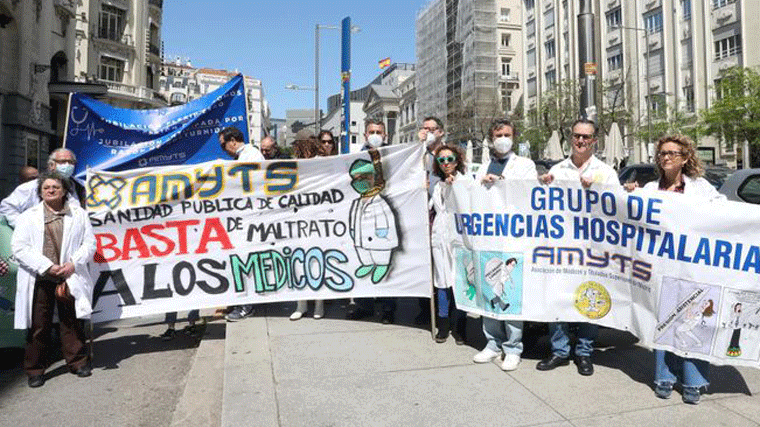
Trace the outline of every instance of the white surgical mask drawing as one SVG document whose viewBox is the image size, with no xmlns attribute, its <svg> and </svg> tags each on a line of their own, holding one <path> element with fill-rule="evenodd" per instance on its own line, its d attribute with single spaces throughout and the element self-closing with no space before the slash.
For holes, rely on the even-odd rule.
<svg viewBox="0 0 760 427">
<path fill-rule="evenodd" d="M 508 153 L 511 149 L 512 145 L 512 141 L 510 137 L 502 136 L 504 137 L 499 137 L 495 139 L 493 145 L 494 149 L 497 153 L 502 154 Z"/>
</svg>

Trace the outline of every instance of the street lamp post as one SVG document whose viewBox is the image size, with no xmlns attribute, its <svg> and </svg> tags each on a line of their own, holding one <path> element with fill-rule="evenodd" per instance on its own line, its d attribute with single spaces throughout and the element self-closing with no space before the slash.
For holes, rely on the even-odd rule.
<svg viewBox="0 0 760 427">
<path fill-rule="evenodd" d="M 647 126 L 648 132 L 647 141 L 647 151 L 648 149 L 648 144 L 652 142 L 652 129 L 651 106 L 651 101 L 650 68 L 650 60 L 649 29 L 644 28 L 619 25 L 611 28 L 615 29 L 619 28 L 639 31 L 643 31 L 645 35 L 645 40 L 646 48 L 645 52 L 646 60 L 645 64 L 646 66 L 645 83 L 647 87 L 646 103 L 647 111 Z M 637 96 L 640 97 L 640 92 L 639 90 Z M 640 111 L 640 107 L 636 110 Z M 638 79 L 637 80 L 637 87 L 638 85 Z"/>
<path fill-rule="evenodd" d="M 319 105 L 319 65 L 320 29 L 333 29 L 337 30 L 342 28 L 338 26 L 330 25 L 315 24 L 315 81 L 314 85 L 315 97 L 314 106 L 315 112 L 315 120 L 316 134 L 321 130 L 321 117 Z M 351 32 L 355 33 L 360 31 L 360 27 L 356 26 L 351 26 Z"/>
</svg>

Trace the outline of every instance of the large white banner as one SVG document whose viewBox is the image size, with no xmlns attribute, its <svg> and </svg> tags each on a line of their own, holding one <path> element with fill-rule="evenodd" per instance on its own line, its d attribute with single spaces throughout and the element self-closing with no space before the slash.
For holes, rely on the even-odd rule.
<svg viewBox="0 0 760 427">
<path fill-rule="evenodd" d="M 618 187 L 595 185 L 586 191 L 576 182 L 556 182 L 551 186 L 540 186 L 537 181 L 502 180 L 489 187 L 478 183 L 454 182 L 456 213 L 449 223 L 455 254 L 455 297 L 459 308 L 495 318 L 540 321 L 590 322 L 634 333 L 645 345 L 716 363 L 760 366 L 760 207 L 733 202 L 705 202 L 674 193 L 636 191 L 630 195 Z"/>
<path fill-rule="evenodd" d="M 430 296 L 431 277 L 426 188 L 421 145 L 392 146 L 351 155 L 303 160 L 281 160 L 252 163 L 226 161 L 119 172 L 88 172 L 87 204 L 97 241 L 97 252 L 91 269 L 95 283 L 94 321 L 99 321 L 196 308 L 305 299 L 392 296 Z"/>
</svg>

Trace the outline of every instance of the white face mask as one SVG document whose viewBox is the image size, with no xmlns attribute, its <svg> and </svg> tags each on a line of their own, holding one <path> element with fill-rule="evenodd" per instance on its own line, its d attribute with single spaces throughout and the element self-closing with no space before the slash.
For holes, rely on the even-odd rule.
<svg viewBox="0 0 760 427">
<path fill-rule="evenodd" d="M 513 143 L 510 137 L 503 136 L 495 139 L 493 145 L 495 151 L 500 154 L 504 154 L 508 153 L 511 149 Z"/>
<path fill-rule="evenodd" d="M 430 145 L 434 143 L 437 139 L 434 133 L 432 132 L 427 132 L 426 141 L 425 141 L 427 145 Z"/>
<path fill-rule="evenodd" d="M 368 145 L 374 148 L 381 146 L 383 143 L 383 137 L 380 135 L 376 134 L 372 134 L 367 137 L 367 141 Z"/>
<path fill-rule="evenodd" d="M 65 178 L 70 178 L 74 171 L 75 167 L 74 165 L 66 163 L 62 164 L 56 164 L 56 172 L 57 172 Z"/>
</svg>

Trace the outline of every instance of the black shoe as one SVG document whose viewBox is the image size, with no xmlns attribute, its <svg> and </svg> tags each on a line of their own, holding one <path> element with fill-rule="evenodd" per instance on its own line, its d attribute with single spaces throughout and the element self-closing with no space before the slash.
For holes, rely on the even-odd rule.
<svg viewBox="0 0 760 427">
<path fill-rule="evenodd" d="M 574 362 L 576 364 L 577 368 L 579 374 L 585 376 L 591 376 L 594 372 L 593 364 L 590 356 L 576 356 Z"/>
<path fill-rule="evenodd" d="M 45 382 L 44 376 L 42 375 L 33 375 L 28 378 L 28 383 L 29 387 L 34 388 L 41 387 Z"/>
<path fill-rule="evenodd" d="M 385 311 L 387 312 L 383 312 L 381 320 L 382 324 L 393 324 L 395 319 L 394 313 L 390 311 Z"/>
<path fill-rule="evenodd" d="M 86 364 L 81 367 L 77 369 L 72 373 L 76 374 L 78 377 L 82 378 L 91 376 L 92 372 L 90 366 Z"/>
<path fill-rule="evenodd" d="M 435 338 L 435 343 L 444 343 L 447 339 L 449 335 L 449 318 L 445 318 L 437 317 L 436 321 L 438 330 Z"/>
<path fill-rule="evenodd" d="M 176 330 L 173 328 L 168 328 L 164 333 L 160 335 L 160 338 L 164 341 L 168 341 L 173 339 L 176 335 Z"/>
<path fill-rule="evenodd" d="M 455 341 L 456 345 L 464 345 L 466 340 L 466 319 L 467 319 L 466 315 L 462 315 L 456 320 L 454 328 L 451 333 L 451 334 Z"/>
<path fill-rule="evenodd" d="M 359 320 L 373 316 L 374 312 L 361 307 L 357 307 L 353 310 L 348 312 L 345 319 L 352 320 Z"/>
<path fill-rule="evenodd" d="M 242 320 L 253 315 L 253 309 L 252 305 L 244 305 L 242 306 L 238 306 L 231 312 L 226 315 L 225 318 L 228 321 L 233 322 Z"/>
<path fill-rule="evenodd" d="M 545 371 L 552 370 L 560 366 L 565 366 L 569 364 L 569 359 L 561 357 L 553 355 L 540 361 L 536 366 L 537 370 Z"/>
</svg>

